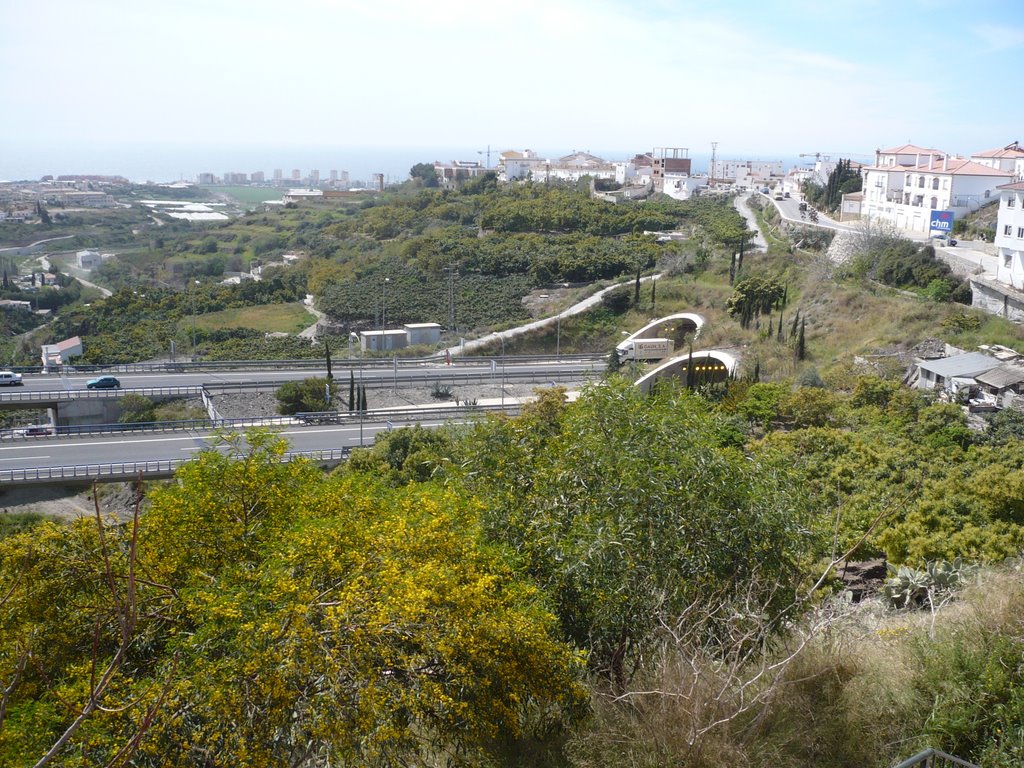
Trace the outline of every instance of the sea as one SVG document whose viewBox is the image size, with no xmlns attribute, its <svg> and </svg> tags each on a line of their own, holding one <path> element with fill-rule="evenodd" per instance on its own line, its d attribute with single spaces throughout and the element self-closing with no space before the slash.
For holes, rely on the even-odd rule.
<svg viewBox="0 0 1024 768">
<path fill-rule="evenodd" d="M 405 181 L 413 164 L 423 163 L 477 160 L 493 168 L 497 165 L 499 152 L 510 147 L 372 147 L 292 145 L 268 146 L 132 143 L 64 143 L 7 144 L 0 149 L 0 181 L 38 180 L 45 175 L 57 176 L 73 174 L 118 175 L 137 183 L 195 182 L 201 172 L 221 177 L 227 172 L 251 174 L 262 170 L 268 183 L 272 180 L 275 169 L 280 169 L 286 182 L 297 169 L 301 178 L 308 178 L 310 170 L 317 170 L 322 181 L 328 180 L 331 171 L 347 171 L 352 185 L 369 184 L 375 174 L 382 173 L 387 183 Z M 625 160 L 650 148 L 586 150 L 609 161 Z M 787 167 L 803 163 L 796 158 L 759 153 L 740 155 L 718 154 L 721 159 L 783 160 Z M 708 153 L 690 153 L 695 174 L 706 173 L 712 156 Z M 542 157 L 555 158 L 570 154 L 575 148 L 533 148 Z"/>
</svg>

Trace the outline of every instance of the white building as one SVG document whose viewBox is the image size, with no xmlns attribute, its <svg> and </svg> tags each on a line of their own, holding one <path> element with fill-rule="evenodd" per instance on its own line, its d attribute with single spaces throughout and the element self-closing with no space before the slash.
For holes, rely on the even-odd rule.
<svg viewBox="0 0 1024 768">
<path fill-rule="evenodd" d="M 773 179 L 781 178 L 784 174 L 784 165 L 781 161 L 745 160 L 716 160 L 713 165 L 711 175 L 716 182 L 730 182 L 742 187 L 760 187 L 766 185 Z"/>
<path fill-rule="evenodd" d="M 990 150 L 972 154 L 970 158 L 973 162 L 1013 174 L 1014 181 L 1024 180 L 1024 149 L 1015 141 L 1003 148 Z"/>
<path fill-rule="evenodd" d="M 862 216 L 885 219 L 898 228 L 927 234 L 930 230 L 934 212 L 949 210 L 957 218 L 977 209 L 992 198 L 997 187 L 1011 180 L 1013 174 L 958 157 L 951 157 L 937 150 L 908 145 L 877 152 L 875 164 L 864 168 Z"/>
<path fill-rule="evenodd" d="M 409 335 L 405 329 L 394 329 L 390 330 L 376 330 L 359 332 L 360 345 L 361 351 L 383 351 L 396 350 L 408 346 Z"/>
<path fill-rule="evenodd" d="M 1024 182 L 1019 181 L 999 186 L 1000 196 L 995 241 L 999 256 L 997 275 L 997 280 L 1010 285 L 1019 290 L 1024 290 Z"/>
<path fill-rule="evenodd" d="M 500 153 L 498 163 L 498 176 L 503 181 L 510 181 L 528 179 L 543 180 L 543 170 L 547 161 L 531 149 L 525 149 L 521 151 L 509 150 Z"/>
<path fill-rule="evenodd" d="M 100 253 L 92 250 L 81 250 L 76 252 L 76 264 L 80 269 L 91 270 L 100 265 L 103 259 Z"/>
<path fill-rule="evenodd" d="M 556 180 L 575 183 L 585 176 L 614 180 L 616 176 L 616 169 L 614 164 L 599 157 L 586 152 L 577 151 L 557 159 L 545 163 L 544 174 L 544 180 Z"/>
<path fill-rule="evenodd" d="M 406 332 L 409 345 L 434 345 L 438 343 L 440 339 L 441 327 L 438 323 L 413 323 L 402 326 Z"/>
<path fill-rule="evenodd" d="M 484 175 L 488 170 L 480 161 L 464 161 L 454 160 L 450 163 L 434 162 L 433 166 L 439 182 L 442 186 L 453 187 L 462 181 Z"/>
</svg>

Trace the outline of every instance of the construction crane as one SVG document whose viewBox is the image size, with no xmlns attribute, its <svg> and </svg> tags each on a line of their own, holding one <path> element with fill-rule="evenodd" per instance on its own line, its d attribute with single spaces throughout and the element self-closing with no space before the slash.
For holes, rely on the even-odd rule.
<svg viewBox="0 0 1024 768">
<path fill-rule="evenodd" d="M 799 157 L 814 157 L 816 161 L 820 161 L 829 162 L 832 155 L 843 158 L 856 157 L 874 157 L 871 155 L 862 153 L 834 152 L 835 151 L 826 153 L 821 152 L 809 153 L 803 153 L 799 154 Z"/>
</svg>

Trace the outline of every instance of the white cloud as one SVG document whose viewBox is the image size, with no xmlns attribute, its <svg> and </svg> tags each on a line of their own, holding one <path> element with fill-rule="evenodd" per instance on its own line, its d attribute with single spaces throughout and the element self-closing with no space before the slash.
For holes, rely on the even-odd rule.
<svg viewBox="0 0 1024 768">
<path fill-rule="evenodd" d="M 1024 27 L 1012 27 L 1007 25 L 985 24 L 973 25 L 972 30 L 988 47 L 992 51 L 1002 51 L 1024 45 Z"/>
</svg>

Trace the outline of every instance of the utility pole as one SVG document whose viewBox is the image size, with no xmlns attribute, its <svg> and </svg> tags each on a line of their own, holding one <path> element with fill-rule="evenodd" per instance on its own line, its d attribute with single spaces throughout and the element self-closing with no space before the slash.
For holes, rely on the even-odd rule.
<svg viewBox="0 0 1024 768">
<path fill-rule="evenodd" d="M 455 332 L 455 302 L 454 279 L 457 274 L 457 266 L 450 264 L 443 269 L 447 273 L 448 281 L 448 301 L 449 307 L 448 330 L 450 333 Z"/>
<path fill-rule="evenodd" d="M 712 150 L 711 166 L 709 170 L 709 187 L 714 187 L 714 178 L 716 159 L 716 153 L 718 142 L 716 141 L 711 142 Z"/>
</svg>

